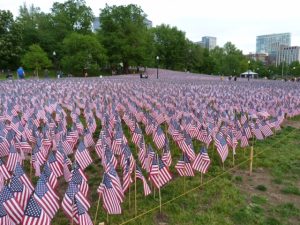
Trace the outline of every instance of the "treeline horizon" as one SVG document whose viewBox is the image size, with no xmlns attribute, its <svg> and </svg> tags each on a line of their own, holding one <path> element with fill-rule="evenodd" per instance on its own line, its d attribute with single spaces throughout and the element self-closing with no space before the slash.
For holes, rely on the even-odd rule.
<svg viewBox="0 0 300 225">
<path fill-rule="evenodd" d="M 249 69 L 258 73 L 262 76 L 272 76 L 284 73 L 290 75 L 300 75 L 300 66 L 298 61 L 288 65 L 283 64 L 277 67 L 273 65 L 267 66 L 258 61 L 250 60 L 232 43 L 228 42 L 222 47 L 218 46 L 210 51 L 193 42 L 187 38 L 185 32 L 166 24 L 162 24 L 152 28 L 148 28 L 146 22 L 147 15 L 141 7 L 133 4 L 117 6 L 107 6 L 99 11 L 99 15 L 94 15 L 91 8 L 87 6 L 84 0 L 69 0 L 62 3 L 54 2 L 49 13 L 42 12 L 39 8 L 32 5 L 28 7 L 25 3 L 19 7 L 19 14 L 15 19 L 10 11 L 0 9 L 0 66 L 0 70 L 15 69 L 21 65 L 25 68 L 39 73 L 42 69 L 59 70 L 80 76 L 86 71 L 90 74 L 96 75 L 105 72 L 117 71 L 121 73 L 130 73 L 129 67 L 157 67 L 174 70 L 219 75 L 237 75 Z M 92 31 L 92 23 L 95 17 L 99 17 L 100 23 L 100 29 L 95 32 Z"/>
</svg>

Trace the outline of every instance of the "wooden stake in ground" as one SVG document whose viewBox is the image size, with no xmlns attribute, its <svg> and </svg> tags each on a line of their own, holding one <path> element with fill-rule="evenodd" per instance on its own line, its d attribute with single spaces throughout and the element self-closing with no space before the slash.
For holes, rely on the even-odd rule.
<svg viewBox="0 0 300 225">
<path fill-rule="evenodd" d="M 100 196 L 99 196 L 97 204 L 97 207 L 94 220 L 94 224 L 96 224 L 98 212 L 100 201 Z"/>
<path fill-rule="evenodd" d="M 249 173 L 251 177 L 252 174 L 253 160 L 253 146 L 251 146 L 250 157 L 250 170 Z"/>
<path fill-rule="evenodd" d="M 137 214 L 137 185 L 136 172 L 136 168 L 135 170 L 135 217 Z"/>
<path fill-rule="evenodd" d="M 201 186 L 203 182 L 203 173 L 201 171 L 200 175 L 201 173 L 200 181 Z"/>
<path fill-rule="evenodd" d="M 130 210 L 131 202 L 131 198 L 130 200 L 131 197 L 131 193 L 130 195 L 131 189 L 129 184 L 129 208 Z"/>
<path fill-rule="evenodd" d="M 162 212 L 162 208 L 161 197 L 161 188 L 159 188 L 159 198 L 160 210 L 160 214 Z"/>
<path fill-rule="evenodd" d="M 232 163 L 233 161 L 233 167 L 235 164 L 235 149 L 233 149 L 232 155 L 233 153 L 232 157 L 233 155 L 232 161 L 233 159 Z"/>
</svg>

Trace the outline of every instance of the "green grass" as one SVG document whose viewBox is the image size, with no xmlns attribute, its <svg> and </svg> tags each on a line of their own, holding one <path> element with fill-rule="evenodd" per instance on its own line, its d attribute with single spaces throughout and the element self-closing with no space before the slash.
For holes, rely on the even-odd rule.
<svg viewBox="0 0 300 225">
<path fill-rule="evenodd" d="M 299 195 L 300 197 L 300 189 L 298 187 L 294 186 L 288 186 L 284 187 L 281 191 L 282 193 L 286 194 L 290 194 Z"/>
</svg>

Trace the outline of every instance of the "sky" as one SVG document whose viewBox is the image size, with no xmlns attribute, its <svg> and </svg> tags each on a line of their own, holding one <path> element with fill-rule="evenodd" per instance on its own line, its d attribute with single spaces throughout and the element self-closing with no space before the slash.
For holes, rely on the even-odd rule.
<svg viewBox="0 0 300 225">
<path fill-rule="evenodd" d="M 299 12 L 300 0 L 247 0 L 249 1 L 241 0 L 129 0 L 86 0 L 86 4 L 92 8 L 95 16 L 100 15 L 100 9 L 105 7 L 105 4 L 112 5 L 120 5 L 135 4 L 140 6 L 147 15 L 149 19 L 153 22 L 153 26 L 159 25 L 163 23 L 175 26 L 186 33 L 186 37 L 192 41 L 201 41 L 202 36 L 213 36 L 217 38 L 217 45 L 222 47 L 226 42 L 230 41 L 245 54 L 251 52 L 255 52 L 256 44 L 256 36 L 267 34 L 291 32 L 291 42 L 292 46 L 300 46 L 300 14 Z M 16 17 L 18 14 L 19 6 L 25 2 L 28 6 L 33 4 L 44 12 L 49 12 L 54 1 L 50 0 L 0 0 L 0 10 L 10 10 Z M 64 0 L 56 0 L 56 2 L 64 2 Z"/>
</svg>

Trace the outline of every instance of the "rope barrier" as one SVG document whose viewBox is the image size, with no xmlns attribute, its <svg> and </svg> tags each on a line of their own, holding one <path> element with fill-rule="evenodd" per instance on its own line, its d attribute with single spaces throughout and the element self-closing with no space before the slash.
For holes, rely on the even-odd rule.
<svg viewBox="0 0 300 225">
<path fill-rule="evenodd" d="M 161 204 L 161 206 L 167 205 L 168 204 L 178 199 L 179 198 L 184 196 L 210 183 L 211 183 L 220 177 L 226 174 L 231 171 L 236 169 L 242 165 L 250 160 L 250 158 L 249 158 L 229 169 L 220 173 L 220 174 L 213 178 L 181 194 Z M 253 155 L 253 159 L 254 158 L 260 155 L 264 152 L 268 150 L 286 139 L 289 136 L 294 133 L 298 132 L 300 130 L 295 129 L 286 135 L 278 141 L 269 146 L 268 146 L 263 150 Z M 137 219 L 151 212 L 160 208 L 160 205 L 150 209 L 149 210 L 138 215 L 124 222 L 120 223 L 120 225 L 128 224 L 128 223 Z"/>
</svg>

